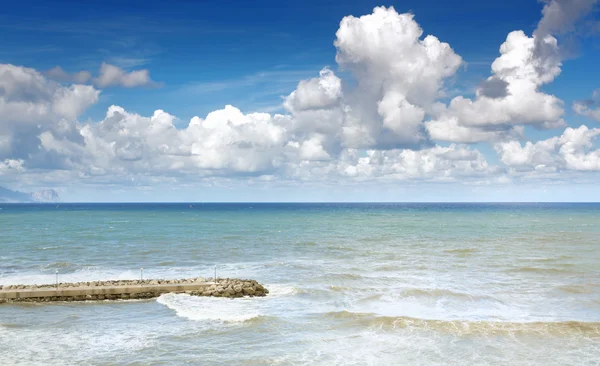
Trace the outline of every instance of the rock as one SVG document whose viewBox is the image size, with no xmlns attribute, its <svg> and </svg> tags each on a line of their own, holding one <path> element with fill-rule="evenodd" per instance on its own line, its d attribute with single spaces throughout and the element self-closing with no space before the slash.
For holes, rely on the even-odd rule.
<svg viewBox="0 0 600 366">
<path fill-rule="evenodd" d="M 226 288 L 224 292 L 225 294 L 226 295 L 230 297 L 236 294 L 235 293 L 235 292 L 232 287 L 227 287 L 229 288 Z"/>
</svg>

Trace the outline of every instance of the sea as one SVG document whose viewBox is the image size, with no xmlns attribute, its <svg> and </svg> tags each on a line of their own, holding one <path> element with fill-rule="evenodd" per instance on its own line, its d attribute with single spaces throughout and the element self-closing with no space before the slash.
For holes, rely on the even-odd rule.
<svg viewBox="0 0 600 366">
<path fill-rule="evenodd" d="M 0 365 L 596 365 L 600 364 L 600 203 L 218 203 L 62 204 L 0 204 L 0 285 L 45 283 L 65 282 L 119 279 L 212 277 L 256 279 L 271 291 L 265 298 L 230 299 L 195 297 L 183 294 L 165 294 L 155 299 L 142 300 L 0 305 Z"/>
</svg>

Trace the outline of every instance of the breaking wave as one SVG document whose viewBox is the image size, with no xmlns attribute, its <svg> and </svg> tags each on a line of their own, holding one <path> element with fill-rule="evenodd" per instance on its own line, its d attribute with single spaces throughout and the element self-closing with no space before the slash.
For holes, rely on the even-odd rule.
<svg viewBox="0 0 600 366">
<path fill-rule="evenodd" d="M 218 321 L 232 323 L 239 323 L 262 317 L 254 303 L 254 299 L 237 299 L 201 297 L 197 297 L 184 294 L 176 294 L 171 293 L 164 294 L 157 298 L 157 302 L 175 311 L 178 316 L 191 320 L 200 321 Z"/>
<path fill-rule="evenodd" d="M 414 328 L 455 334 L 460 336 L 469 335 L 483 335 L 487 336 L 502 335 L 532 334 L 537 335 L 555 335 L 559 336 L 574 335 L 579 335 L 591 338 L 600 338 L 600 322 L 563 321 L 557 322 L 517 322 L 485 321 L 457 320 L 445 320 L 423 319 L 403 316 L 399 317 L 388 317 L 367 313 L 359 313 L 347 311 L 325 312 L 324 317 L 351 321 L 363 326 L 372 326 L 384 328 Z"/>
</svg>

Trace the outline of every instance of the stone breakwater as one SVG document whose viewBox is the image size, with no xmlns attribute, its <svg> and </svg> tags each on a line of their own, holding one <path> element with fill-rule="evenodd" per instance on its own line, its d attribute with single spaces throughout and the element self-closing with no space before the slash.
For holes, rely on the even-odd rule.
<svg viewBox="0 0 600 366">
<path fill-rule="evenodd" d="M 57 285 L 16 285 L 0 286 L 0 303 L 25 302 L 78 301 L 144 299 L 153 298 L 165 293 L 184 293 L 194 296 L 204 296 L 234 298 L 248 296 L 266 296 L 269 291 L 262 285 L 254 280 L 231 279 L 227 278 L 214 281 L 209 281 L 202 278 L 163 280 L 158 279 L 142 280 L 123 280 L 68 283 L 61 283 Z"/>
</svg>

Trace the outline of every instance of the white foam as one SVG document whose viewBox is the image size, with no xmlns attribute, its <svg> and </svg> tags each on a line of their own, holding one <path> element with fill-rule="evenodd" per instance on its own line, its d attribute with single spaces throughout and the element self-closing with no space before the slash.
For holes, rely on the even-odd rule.
<svg viewBox="0 0 600 366">
<path fill-rule="evenodd" d="M 163 294 L 157 300 L 158 303 L 162 304 L 175 311 L 178 316 L 197 321 L 204 321 L 239 322 L 244 322 L 260 316 L 255 298 L 242 298 L 236 299 L 222 298 L 200 297 L 191 296 L 186 294 Z"/>
<path fill-rule="evenodd" d="M 443 320 L 447 321 L 460 320 L 476 321 L 480 320 L 491 321 L 524 321 L 530 318 L 531 314 L 523 309 L 518 307 L 508 305 L 496 300 L 483 298 L 464 299 L 441 295 L 424 297 L 412 296 L 406 296 L 400 291 L 379 289 L 379 291 L 374 289 L 373 293 L 367 296 L 363 293 L 359 296 L 347 295 L 347 306 L 344 310 L 355 312 L 376 314 L 380 316 L 397 317 L 407 317 L 431 320 Z"/>
<path fill-rule="evenodd" d="M 266 284 L 265 286 L 269 291 L 269 297 L 284 296 L 289 296 L 297 294 L 300 290 L 298 288 L 290 285 L 276 284 Z"/>
<path fill-rule="evenodd" d="M 0 339 L 2 339 L 2 357 L 4 364 L 10 365 L 23 364 L 63 365 L 68 364 L 88 364 L 99 358 L 110 359 L 115 359 L 119 354 L 134 353 L 153 346 L 155 335 L 149 327 L 141 326 L 130 328 L 116 324 L 111 324 L 111 326 L 94 329 L 94 327 L 84 329 L 79 327 L 49 329 L 51 328 L 40 329 L 36 327 L 29 327 L 10 328 L 0 325 Z"/>
</svg>

